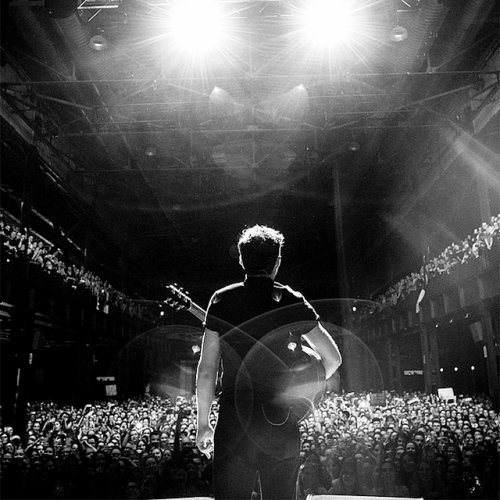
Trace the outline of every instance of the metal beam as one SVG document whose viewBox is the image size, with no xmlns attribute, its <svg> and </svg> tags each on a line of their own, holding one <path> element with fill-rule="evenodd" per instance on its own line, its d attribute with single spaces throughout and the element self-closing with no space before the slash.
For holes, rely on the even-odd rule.
<svg viewBox="0 0 500 500">
<path fill-rule="evenodd" d="M 70 81 L 37 81 L 17 82 L 13 81 L 1 82 L 0 86 L 54 85 L 109 84 L 123 84 L 154 83 L 158 84 L 162 83 L 167 84 L 192 81 L 208 82 L 206 77 L 184 76 L 186 77 L 150 79 L 141 79 L 137 78 L 131 79 L 74 80 Z M 455 71 L 419 72 L 397 72 L 375 73 L 345 73 L 337 75 L 337 79 L 330 83 L 351 82 L 355 79 L 370 78 L 405 77 L 423 77 L 430 78 L 438 76 L 495 75 L 500 76 L 500 70 L 459 70 Z M 261 80 L 278 80 L 295 81 L 303 79 L 318 79 L 323 83 L 329 80 L 326 75 L 322 73 L 300 74 L 283 74 L 269 75 L 246 73 L 240 76 L 232 75 L 223 76 L 211 79 L 215 81 L 236 80 L 234 81 L 246 80 L 250 78 Z"/>
</svg>

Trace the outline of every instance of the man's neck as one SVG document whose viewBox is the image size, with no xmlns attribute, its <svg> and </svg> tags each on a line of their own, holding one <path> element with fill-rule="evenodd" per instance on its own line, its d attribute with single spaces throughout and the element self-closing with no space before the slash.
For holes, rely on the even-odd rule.
<svg viewBox="0 0 500 500">
<path fill-rule="evenodd" d="M 246 278 L 266 278 L 273 279 L 273 278 L 270 274 L 266 273 L 257 273 L 253 274 L 246 274 Z"/>
</svg>

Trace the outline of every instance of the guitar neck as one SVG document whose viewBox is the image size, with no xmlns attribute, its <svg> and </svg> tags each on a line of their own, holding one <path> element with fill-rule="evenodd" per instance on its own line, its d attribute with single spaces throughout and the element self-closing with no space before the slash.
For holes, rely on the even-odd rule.
<svg viewBox="0 0 500 500">
<path fill-rule="evenodd" d="M 191 301 L 188 309 L 186 310 L 202 322 L 206 321 L 205 320 L 206 311 L 195 303 Z"/>
</svg>

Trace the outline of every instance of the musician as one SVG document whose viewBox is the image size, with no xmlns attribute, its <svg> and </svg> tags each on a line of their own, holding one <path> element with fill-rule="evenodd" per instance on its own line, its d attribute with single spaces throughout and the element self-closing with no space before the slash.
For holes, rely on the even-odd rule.
<svg viewBox="0 0 500 500">
<path fill-rule="evenodd" d="M 245 272 L 245 282 L 230 285 L 215 292 L 211 299 L 207 310 L 201 355 L 196 377 L 197 415 L 197 447 L 209 457 L 214 453 L 213 474 L 215 500 L 249 499 L 254 489 L 257 472 L 263 500 L 293 499 L 299 462 L 300 439 L 297 418 L 287 405 L 280 405 L 273 382 L 279 378 L 273 375 L 273 369 L 282 365 L 279 356 L 275 355 L 276 342 L 270 332 L 275 332 L 280 345 L 288 323 L 308 326 L 301 336 L 320 357 L 325 377 L 331 377 L 341 364 L 341 355 L 333 339 L 321 324 L 317 313 L 301 294 L 274 281 L 281 263 L 281 254 L 284 238 L 280 232 L 269 227 L 257 225 L 243 231 L 238 241 L 239 261 Z M 219 398 L 219 416 L 215 431 L 209 422 L 211 405 L 214 401 L 219 361 L 222 365 L 222 391 Z M 288 343 L 287 349 L 293 349 L 294 343 Z M 270 381 L 270 387 L 265 387 L 265 380 Z M 266 345 L 270 334 L 272 341 Z"/>
</svg>

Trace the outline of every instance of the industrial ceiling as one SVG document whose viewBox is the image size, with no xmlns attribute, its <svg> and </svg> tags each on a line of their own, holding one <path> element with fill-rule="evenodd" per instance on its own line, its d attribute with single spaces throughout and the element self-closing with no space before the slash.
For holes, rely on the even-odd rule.
<svg viewBox="0 0 500 500">
<path fill-rule="evenodd" d="M 372 298 L 399 277 L 419 267 L 426 247 L 439 251 L 455 239 L 467 236 L 481 221 L 477 194 L 471 187 L 477 173 L 460 158 L 464 151 L 474 147 L 498 154 L 498 2 L 491 0 L 448 1 L 428 0 L 358 0 L 351 2 L 356 14 L 356 30 L 351 42 L 324 52 L 296 39 L 294 17 L 303 1 L 219 0 L 233 24 L 229 42 L 209 58 L 193 57 L 172 41 L 164 21 L 175 2 L 155 0 L 2 1 L 2 135 L 4 200 L 21 196 L 21 180 L 28 145 L 35 145 L 43 171 L 33 193 L 36 212 L 56 225 L 78 250 L 110 263 L 102 272 L 114 276 L 117 289 L 121 285 L 118 275 L 126 275 L 145 298 L 161 299 L 161 286 L 174 281 L 185 285 L 196 299 L 205 303 L 211 291 L 241 276 L 235 256 L 236 235 L 246 226 L 258 223 L 273 225 L 285 233 L 285 260 L 280 279 L 304 291 L 311 298 L 346 297 Z"/>
</svg>

